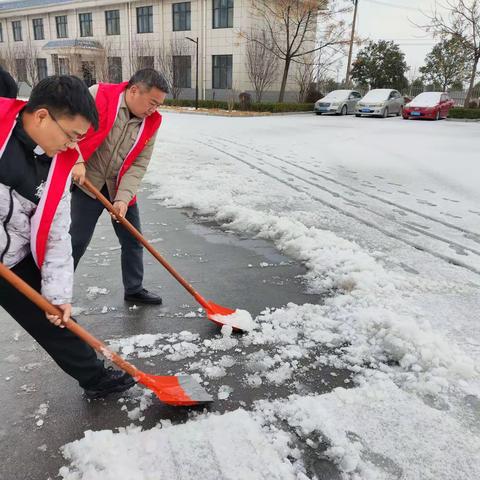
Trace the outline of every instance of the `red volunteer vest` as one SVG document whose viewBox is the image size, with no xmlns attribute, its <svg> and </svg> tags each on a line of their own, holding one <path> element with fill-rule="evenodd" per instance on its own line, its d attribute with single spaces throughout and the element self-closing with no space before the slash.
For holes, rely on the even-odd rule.
<svg viewBox="0 0 480 480">
<path fill-rule="evenodd" d="M 79 143 L 79 147 L 83 157 L 86 162 L 90 159 L 91 155 L 98 149 L 107 137 L 115 123 L 128 82 L 124 82 L 120 84 L 114 84 L 100 83 L 96 97 L 96 105 L 99 115 L 99 128 L 96 132 L 92 127 L 88 132 L 86 138 Z M 134 144 L 125 158 L 119 171 L 117 178 L 116 186 L 118 187 L 124 174 L 131 166 L 149 141 L 161 125 L 162 117 L 158 112 L 154 112 L 143 120 Z M 130 206 L 136 202 L 135 196 L 130 203 Z"/>
<path fill-rule="evenodd" d="M 51 225 L 59 203 L 65 190 L 71 184 L 69 183 L 71 171 L 75 162 L 78 157 L 78 152 L 72 150 L 68 150 L 61 155 L 56 155 L 52 160 L 47 179 L 38 205 L 34 215 L 31 220 L 31 246 L 32 254 L 39 268 L 43 265 L 48 237 Z M 0 159 L 4 152 L 16 123 L 17 117 L 26 104 L 26 102 L 14 99 L 0 98 Z"/>
</svg>

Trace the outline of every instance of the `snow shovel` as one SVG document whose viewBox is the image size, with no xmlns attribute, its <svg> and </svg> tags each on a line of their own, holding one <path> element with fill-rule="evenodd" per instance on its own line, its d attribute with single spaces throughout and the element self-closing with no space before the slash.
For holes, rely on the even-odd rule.
<svg viewBox="0 0 480 480">
<path fill-rule="evenodd" d="M 115 353 L 107 348 L 105 344 L 97 339 L 79 325 L 71 318 L 70 322 L 64 323 L 65 327 L 123 370 L 130 374 L 137 381 L 153 391 L 161 402 L 175 406 L 191 406 L 213 402 L 212 398 L 195 379 L 190 376 L 157 376 L 144 373 Z M 51 304 L 41 295 L 13 272 L 0 262 L 0 275 L 42 310 L 50 314 L 61 316 L 62 312 L 59 308 Z"/>
<path fill-rule="evenodd" d="M 230 326 L 235 330 L 242 331 L 251 329 L 253 323 L 250 314 L 243 310 L 233 310 L 214 303 L 205 299 L 175 270 L 132 224 L 122 217 L 118 217 L 112 204 L 87 178 L 82 185 L 89 190 L 104 206 L 116 219 L 120 223 L 167 269 L 173 276 L 195 299 L 205 310 L 209 320 L 222 327 L 225 325 Z"/>
</svg>

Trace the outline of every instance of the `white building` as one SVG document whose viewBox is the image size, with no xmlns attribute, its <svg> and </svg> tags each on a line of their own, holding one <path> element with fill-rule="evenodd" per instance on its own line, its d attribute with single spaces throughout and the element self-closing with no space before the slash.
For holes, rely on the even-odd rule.
<svg viewBox="0 0 480 480">
<path fill-rule="evenodd" d="M 174 57 L 177 82 L 183 89 L 180 98 L 193 98 L 196 80 L 195 69 L 195 43 L 187 39 L 198 40 L 199 52 L 199 94 L 201 99 L 225 99 L 244 91 L 252 91 L 253 87 L 248 76 L 246 62 L 247 41 L 241 33 L 250 31 L 254 23 L 251 11 L 251 0 L 202 0 L 187 2 L 168 0 L 18 0 L 0 4 L 0 59 L 19 81 L 30 81 L 50 75 L 72 73 L 83 77 L 87 84 L 99 81 L 119 81 L 128 79 L 135 70 L 143 66 L 153 66 L 162 70 L 161 52 L 169 48 Z M 287 98 L 297 99 L 294 66 L 287 87 Z M 264 98 L 277 99 L 282 68 L 280 64 L 278 81 L 270 87 Z"/>
</svg>

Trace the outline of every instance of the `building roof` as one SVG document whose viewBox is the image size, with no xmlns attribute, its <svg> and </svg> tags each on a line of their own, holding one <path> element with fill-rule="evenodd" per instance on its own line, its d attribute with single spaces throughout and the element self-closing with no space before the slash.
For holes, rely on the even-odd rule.
<svg viewBox="0 0 480 480">
<path fill-rule="evenodd" d="M 51 49 L 74 48 L 78 48 L 94 50 L 103 49 L 102 43 L 94 40 L 78 39 L 64 39 L 62 40 L 53 40 L 46 43 L 42 48 L 45 49 Z"/>
<path fill-rule="evenodd" d="M 16 1 L 0 2 L 0 12 L 4 10 L 11 10 L 31 8 L 39 7 L 43 7 L 60 4 L 72 3 L 76 0 L 14 0 Z"/>
</svg>

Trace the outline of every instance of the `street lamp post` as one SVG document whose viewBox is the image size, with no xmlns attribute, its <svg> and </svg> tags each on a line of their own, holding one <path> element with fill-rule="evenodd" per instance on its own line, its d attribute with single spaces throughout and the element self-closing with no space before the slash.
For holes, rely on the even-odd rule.
<svg viewBox="0 0 480 480">
<path fill-rule="evenodd" d="M 195 98 L 195 109 L 199 110 L 198 109 L 198 105 L 199 89 L 198 91 L 199 84 L 198 80 L 199 76 L 199 40 L 197 36 L 196 40 L 195 40 L 189 37 L 185 37 L 188 38 L 186 39 L 196 44 L 196 77 Z"/>
</svg>

